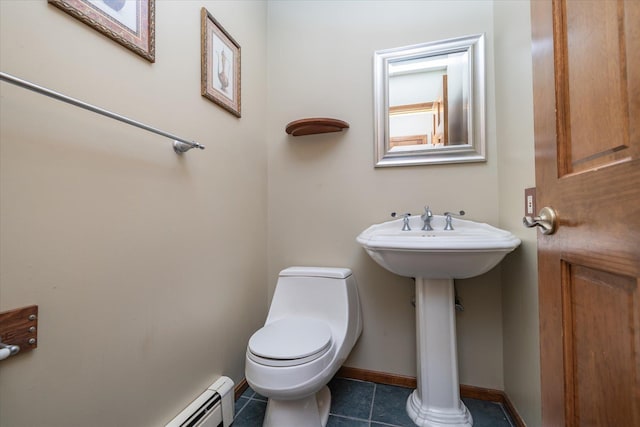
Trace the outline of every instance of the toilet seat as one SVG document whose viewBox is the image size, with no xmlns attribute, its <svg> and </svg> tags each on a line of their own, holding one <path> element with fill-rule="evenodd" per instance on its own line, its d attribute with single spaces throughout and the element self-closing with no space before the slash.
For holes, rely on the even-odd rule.
<svg viewBox="0 0 640 427">
<path fill-rule="evenodd" d="M 325 322 L 316 319 L 295 317 L 281 319 L 268 324 L 253 334 L 249 341 L 247 353 L 250 359 L 263 365 L 278 367 L 294 366 L 310 362 L 318 358 L 327 352 L 331 345 L 331 330 Z"/>
</svg>

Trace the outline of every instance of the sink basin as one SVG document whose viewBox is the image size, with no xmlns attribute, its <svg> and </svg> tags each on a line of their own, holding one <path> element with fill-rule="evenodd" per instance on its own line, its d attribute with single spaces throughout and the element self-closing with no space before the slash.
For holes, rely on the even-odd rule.
<svg viewBox="0 0 640 427">
<path fill-rule="evenodd" d="M 455 301 L 454 279 L 468 278 L 482 274 L 493 268 L 510 252 L 520 245 L 520 240 L 508 232 L 483 223 L 453 218 L 453 230 L 445 230 L 446 217 L 435 215 L 430 222 L 435 231 L 422 231 L 422 219 L 418 216 L 409 218 L 410 231 L 402 231 L 404 218 L 370 226 L 358 236 L 357 240 L 378 264 L 397 275 L 415 277 L 417 376 L 417 387 L 409 397 L 406 406 L 407 414 L 418 427 L 473 427 L 473 417 L 459 397 L 455 317 L 454 305 Z"/>
<path fill-rule="evenodd" d="M 510 252 L 520 244 L 520 240 L 507 231 L 482 223 L 454 218 L 453 223 L 454 230 L 445 230 L 445 216 L 434 215 L 431 222 L 434 231 L 422 231 L 422 221 L 418 215 L 409 219 L 411 231 L 402 231 L 403 219 L 389 221 L 369 227 L 358 236 L 357 240 L 377 263 L 386 269 L 401 276 L 416 277 L 431 279 L 460 279 L 473 277 L 485 273 L 494 267 Z"/>
</svg>

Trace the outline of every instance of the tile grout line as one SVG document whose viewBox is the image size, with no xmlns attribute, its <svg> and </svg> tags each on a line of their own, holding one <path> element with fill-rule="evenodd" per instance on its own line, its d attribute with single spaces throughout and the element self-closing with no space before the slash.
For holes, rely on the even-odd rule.
<svg viewBox="0 0 640 427">
<path fill-rule="evenodd" d="M 345 419 L 355 421 L 368 422 L 370 421 L 362 418 L 361 418 L 344 415 L 330 413 L 331 418 L 332 417 Z"/>
<path fill-rule="evenodd" d="M 372 422 L 376 422 L 377 425 L 380 425 L 390 427 L 402 427 L 396 424 L 390 424 L 385 422 L 379 421 L 370 421 Z"/>
<path fill-rule="evenodd" d="M 371 405 L 368 419 L 369 423 L 370 425 L 372 421 L 373 410 L 375 402 L 375 398 L 377 387 L 376 383 L 373 383 L 373 392 L 371 401 Z"/>
<path fill-rule="evenodd" d="M 267 402 L 266 400 L 254 397 L 258 394 L 254 391 L 252 395 L 250 396 L 240 396 L 236 401 L 243 399 L 243 398 L 247 400 L 245 404 L 236 412 L 234 414 L 234 420 L 238 417 L 249 404 L 252 401 L 264 403 L 266 404 Z"/>
<path fill-rule="evenodd" d="M 234 413 L 234 420 L 247 406 L 250 402 L 251 399 L 249 398 L 247 398 L 247 400 L 243 406 L 242 404 L 242 406 L 238 411 Z M 242 398 L 242 397 L 238 399 L 239 400 L 243 399 Z M 237 400 L 236 401 L 237 403 Z"/>
</svg>

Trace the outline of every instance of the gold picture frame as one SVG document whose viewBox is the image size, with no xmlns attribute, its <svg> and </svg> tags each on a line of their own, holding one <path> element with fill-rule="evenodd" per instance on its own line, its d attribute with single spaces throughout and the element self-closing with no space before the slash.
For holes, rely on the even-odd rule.
<svg viewBox="0 0 640 427">
<path fill-rule="evenodd" d="M 97 1 L 79 0 L 48 0 L 49 3 L 69 14 L 151 62 L 155 62 L 155 0 L 139 0 L 135 1 L 117 0 L 101 0 Z"/>
<path fill-rule="evenodd" d="M 237 117 L 241 117 L 241 47 L 231 36 L 203 6 L 201 13 L 201 94 Z"/>
</svg>

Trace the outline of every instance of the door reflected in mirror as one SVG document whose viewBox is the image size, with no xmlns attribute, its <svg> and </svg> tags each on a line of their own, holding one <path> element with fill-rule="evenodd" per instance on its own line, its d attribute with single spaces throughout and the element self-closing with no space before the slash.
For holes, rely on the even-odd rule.
<svg viewBox="0 0 640 427">
<path fill-rule="evenodd" d="M 376 166 L 398 166 L 440 163 L 472 162 L 485 160 L 484 132 L 484 35 L 470 36 L 375 52 L 374 61 L 376 141 Z"/>
</svg>

